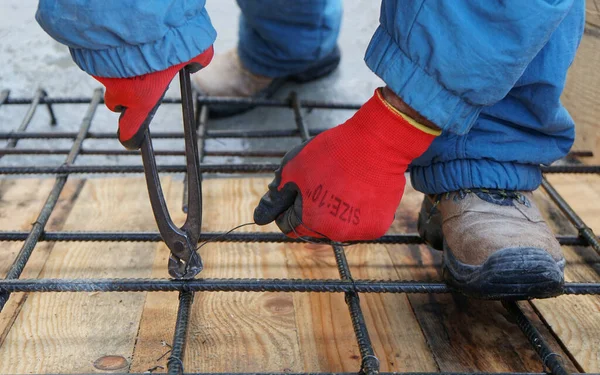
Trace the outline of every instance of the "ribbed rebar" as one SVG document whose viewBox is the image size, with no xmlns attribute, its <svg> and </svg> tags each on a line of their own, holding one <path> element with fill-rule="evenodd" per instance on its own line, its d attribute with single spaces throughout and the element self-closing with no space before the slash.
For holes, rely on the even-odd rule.
<svg viewBox="0 0 600 375">
<path fill-rule="evenodd" d="M 542 336 L 540 332 L 536 329 L 528 318 L 524 314 L 516 302 L 512 301 L 503 301 L 503 305 L 516 319 L 517 324 L 528 340 L 542 361 L 543 371 L 546 371 L 547 367 L 553 375 L 568 375 L 569 373 L 564 367 L 560 361 L 560 355 L 554 353 Z"/>
<path fill-rule="evenodd" d="M 44 232 L 39 239 L 42 241 L 81 241 L 126 242 L 154 242 L 161 241 L 160 233 L 156 232 L 67 232 L 58 231 L 60 232 Z M 249 242 L 264 243 L 268 242 L 275 243 L 306 243 L 300 239 L 291 238 L 281 233 L 275 232 L 247 232 L 235 233 L 215 232 L 203 232 L 200 237 L 200 241 L 221 242 Z M 349 243 L 356 244 L 420 244 L 424 242 L 418 234 L 396 234 L 394 235 L 387 235 L 375 240 L 356 241 Z M 27 238 L 29 232 L 21 231 L 0 231 L 0 241 L 20 241 Z M 584 242 L 577 237 L 567 238 L 567 243 L 571 244 L 577 241 Z M 317 243 L 329 244 L 328 240 L 317 239 L 312 240 Z"/>
<path fill-rule="evenodd" d="M 58 231 L 51 231 L 41 233 L 39 241 L 44 241 L 119 242 L 157 242 L 162 240 L 158 232 L 101 232 L 79 231 L 70 232 Z M 302 240 L 288 237 L 280 232 L 246 232 L 238 233 L 212 232 L 203 232 L 200 237 L 200 241 L 221 242 L 273 243 L 306 243 Z M 352 241 L 347 244 L 423 244 L 424 240 L 417 234 L 397 234 L 385 235 L 375 240 Z M 25 231 L 0 231 L 0 241 L 24 241 L 30 233 Z M 575 236 L 556 236 L 559 243 L 565 246 L 591 246 L 585 239 Z M 312 239 L 315 243 L 329 244 L 329 241 L 321 239 Z"/>
<path fill-rule="evenodd" d="M 452 292 L 452 288 L 441 282 L 400 281 L 396 280 L 356 280 L 352 281 L 340 280 L 284 279 L 204 279 L 182 280 L 158 279 L 7 279 L 0 281 L 0 291 L 9 292 L 76 292 L 80 291 L 89 292 L 99 291 L 108 292 L 124 292 L 189 291 L 198 292 L 203 291 L 244 292 L 332 292 L 341 293 L 345 292 L 368 293 L 404 293 L 425 294 L 429 293 L 440 294 Z M 589 294 L 600 294 L 600 283 L 566 283 L 564 287 L 564 294 L 580 295 Z"/>
<path fill-rule="evenodd" d="M 42 97 L 46 96 L 45 90 L 37 89 L 33 97 L 32 101 L 21 123 L 16 130 L 18 132 L 24 132 L 27 128 L 31 122 L 36 111 L 39 103 Z M 1 152 L 13 151 L 19 140 L 20 139 L 14 138 L 9 138 L 6 145 L 4 150 L 0 150 L 0 157 L 5 153 Z"/>
<path fill-rule="evenodd" d="M 254 130 L 250 129 L 242 130 L 235 129 L 225 130 L 215 130 L 207 131 L 206 138 L 290 138 L 299 136 L 299 131 L 296 129 L 276 129 Z M 14 138 L 19 139 L 72 139 L 77 136 L 77 132 L 22 132 L 12 131 L 10 132 L 0 132 L 0 139 Z M 152 135 L 153 139 L 183 139 L 183 132 L 154 132 Z M 115 132 L 89 132 L 87 139 L 106 139 L 115 140 Z M 309 131 L 312 137 L 326 130 L 327 129 L 314 129 Z"/>
<path fill-rule="evenodd" d="M 137 173 L 144 173 L 143 165 L 115 165 L 111 166 L 103 165 L 62 165 L 60 166 L 52 166 L 0 167 L 0 174 L 4 175 L 21 174 L 25 175 L 30 174 L 86 174 Z M 245 174 L 246 173 L 272 173 L 279 165 L 272 163 L 257 163 L 255 164 L 204 164 L 200 166 L 201 171 L 207 173 Z M 186 166 L 182 164 L 178 165 L 165 165 L 157 166 L 158 172 L 169 173 L 181 173 L 186 171 Z"/>
<path fill-rule="evenodd" d="M 289 99 L 291 103 L 294 114 L 295 122 L 301 138 L 303 142 L 307 141 L 311 138 L 310 133 L 306 125 L 302 115 L 302 105 L 296 92 L 292 91 L 289 96 Z"/>
<path fill-rule="evenodd" d="M 600 165 L 554 165 L 550 166 L 540 166 L 542 172 L 548 174 L 552 173 L 554 174 L 558 173 L 559 174 L 600 174 Z"/>
<path fill-rule="evenodd" d="M 179 295 L 179 304 L 171 352 L 167 362 L 168 374 L 171 375 L 181 375 L 184 370 L 184 365 L 183 360 L 189 324 L 190 315 L 194 294 L 191 292 L 181 292 Z"/>
<path fill-rule="evenodd" d="M 379 360 L 375 355 L 360 304 L 360 298 L 356 291 L 345 292 L 345 301 L 348 306 L 351 319 L 356 338 L 361 356 L 361 374 L 377 374 L 379 371 Z M 339 274 L 342 280 L 354 284 L 343 246 L 334 243 L 332 246 Z"/>
<path fill-rule="evenodd" d="M 284 156 L 286 151 L 268 150 L 206 150 L 204 153 L 205 156 L 242 157 L 263 157 L 278 158 Z M 0 149 L 0 156 L 5 155 L 63 155 L 68 154 L 69 149 L 56 149 L 34 148 L 20 149 Z M 107 149 L 81 149 L 80 155 L 120 156 L 140 156 L 139 151 L 133 150 Z M 185 156 L 184 150 L 155 150 L 154 154 L 158 156 Z"/>
<path fill-rule="evenodd" d="M 585 222 L 581 218 L 571 207 L 546 178 L 542 178 L 542 187 L 544 188 L 548 195 L 565 215 L 578 231 L 580 236 L 587 241 L 592 248 L 600 255 L 600 241 L 591 228 L 587 226 Z"/>
<path fill-rule="evenodd" d="M 234 105 L 249 105 L 265 107 L 290 107 L 289 100 L 259 98 L 225 97 L 216 97 L 198 96 L 197 101 L 198 104 Z M 311 108 L 334 109 L 341 109 L 356 110 L 360 108 L 362 104 L 356 103 L 339 103 L 330 101 L 316 100 L 301 100 L 302 107 Z M 40 102 L 43 104 L 88 104 L 92 99 L 84 97 L 47 97 Z M 31 98 L 8 98 L 6 104 L 18 105 L 31 104 Z M 181 104 L 181 98 L 162 98 L 162 104 Z"/>
<path fill-rule="evenodd" d="M 128 173 L 143 173 L 143 166 L 139 165 L 115 165 L 111 166 L 103 165 L 86 165 L 78 166 L 63 165 L 59 166 L 6 166 L 0 167 L 0 175 L 17 175 L 40 174 L 82 174 L 86 173 L 93 174 Z M 205 163 L 200 166 L 201 171 L 207 173 L 243 174 L 248 173 L 272 173 L 279 165 L 275 163 L 252 163 L 230 164 L 207 164 Z M 545 173 L 561 173 L 590 174 L 600 173 L 600 166 L 586 165 L 582 166 L 569 166 L 545 167 Z M 168 173 L 181 173 L 186 171 L 186 165 L 176 164 L 178 165 L 160 165 L 157 167 L 159 172 Z"/>
</svg>

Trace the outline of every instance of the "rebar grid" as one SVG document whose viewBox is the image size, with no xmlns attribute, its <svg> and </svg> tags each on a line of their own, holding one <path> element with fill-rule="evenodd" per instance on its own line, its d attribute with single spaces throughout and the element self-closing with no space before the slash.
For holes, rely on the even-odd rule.
<svg viewBox="0 0 600 375">
<path fill-rule="evenodd" d="M 179 291 L 179 305 L 171 355 L 168 359 L 168 374 L 184 374 L 184 352 L 191 309 L 195 292 L 218 291 L 257 292 L 305 292 L 344 293 L 361 356 L 361 367 L 357 372 L 363 374 L 392 374 L 379 372 L 379 361 L 373 348 L 360 304 L 359 293 L 452 293 L 453 289 L 440 282 L 381 280 L 357 280 L 352 277 L 342 244 L 331 244 L 341 278 L 332 280 L 288 279 L 207 279 L 181 280 L 159 279 L 18 279 L 39 241 L 112 241 L 159 242 L 161 238 L 158 232 L 86 232 L 45 231 L 45 227 L 70 174 L 143 173 L 142 165 L 75 165 L 77 155 L 138 155 L 137 151 L 83 148 L 83 142 L 88 139 L 116 139 L 113 133 L 89 131 L 96 109 L 102 102 L 102 90 L 96 90 L 91 98 L 51 98 L 42 90 L 37 90 L 32 98 L 10 98 L 10 90 L 1 90 L 0 95 L 0 108 L 9 105 L 30 105 L 19 126 L 13 131 L 0 133 L 0 140 L 8 140 L 5 148 L 0 150 L 0 158 L 5 155 L 67 155 L 65 163 L 55 166 L 0 166 L 0 175 L 55 175 L 55 183 L 30 231 L 0 231 L 0 241 L 25 241 L 4 279 L 0 281 L 0 312 L 12 292 L 125 292 Z M 275 150 L 228 150 L 214 151 L 206 150 L 205 141 L 212 138 L 268 138 L 297 137 L 302 143 L 326 129 L 308 129 L 303 117 L 303 109 L 358 109 L 361 105 L 313 100 L 301 100 L 294 92 L 286 99 L 260 99 L 196 97 L 195 119 L 198 131 L 201 169 L 203 173 L 237 174 L 273 172 L 279 165 L 271 163 L 209 164 L 204 162 L 204 156 L 282 157 L 284 152 Z M 251 104 L 256 106 L 287 108 L 293 111 L 296 127 L 292 130 L 211 130 L 208 126 L 209 107 L 214 104 L 225 105 Z M 53 105 L 87 104 L 88 108 L 83 118 L 78 132 L 41 132 L 27 131 L 38 106 L 43 105 L 48 109 L 52 126 L 57 123 Z M 554 374 L 564 375 L 568 373 L 539 331 L 523 313 L 518 303 L 506 301 L 502 304 L 512 316 L 540 358 L 540 366 Z M 579 236 L 556 236 L 562 246 L 590 246 L 600 254 L 599 239 L 545 178 L 542 185 L 551 199 L 579 232 Z M 232 233 L 208 232 L 201 235 L 200 240 L 217 242 L 302 243 L 300 239 L 291 239 L 280 233 Z M 17 143 L 23 139 L 73 139 L 71 149 L 20 148 Z M 354 243 L 391 244 L 423 244 L 418 234 L 404 233 L 388 235 L 372 241 L 358 241 Z M 558 165 L 541 167 L 544 173 L 587 173 L 600 174 L 600 165 Z M 589 294 L 600 295 L 600 283 L 565 283 L 563 294 Z M 158 170 L 167 173 L 185 173 L 186 165 L 161 165 Z M 183 139 L 183 132 L 153 132 L 153 138 Z M 403 373 L 418 375 L 482 375 L 488 373 Z M 183 150 L 156 150 L 156 155 L 183 156 Z M 570 158 L 592 156 L 589 150 L 569 153 Z M 163 104 L 180 104 L 180 99 L 165 98 Z M 183 208 L 186 212 L 187 189 L 184 189 Z M 506 375 L 531 375 L 524 373 L 506 373 Z M 283 375 L 272 373 L 260 373 L 257 375 Z"/>
</svg>

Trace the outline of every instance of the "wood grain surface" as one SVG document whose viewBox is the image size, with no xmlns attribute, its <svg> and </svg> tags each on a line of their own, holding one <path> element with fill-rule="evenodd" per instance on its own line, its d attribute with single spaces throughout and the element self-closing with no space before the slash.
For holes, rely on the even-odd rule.
<svg viewBox="0 0 600 375">
<path fill-rule="evenodd" d="M 186 372 L 299 372 L 356 371 L 360 365 L 360 355 L 343 293 L 230 293 L 208 292 L 195 294 L 185 357 Z M 125 367 L 119 371 L 164 371 L 174 328 L 178 302 L 178 293 L 39 293 L 23 299 L 7 325 L 6 310 L 1 315 L 6 337 L 0 348 L 0 373 L 94 372 L 97 359 L 125 358 Z M 523 335 L 499 303 L 469 300 L 459 295 L 362 294 L 360 303 L 382 371 L 542 371 L 541 362 Z M 340 278 L 330 245 L 301 244 L 209 243 L 200 250 L 206 265 L 201 277 L 286 278 Z M 168 277 L 166 266 L 169 250 L 161 243 L 83 243 L 67 242 L 56 244 L 37 268 L 42 277 Z M 77 199 L 69 212 L 67 198 L 53 225 L 62 226 L 58 217 L 66 217 L 63 230 L 156 230 L 142 178 L 88 180 L 79 194 L 76 185 L 69 189 Z M 578 296 L 519 304 L 556 352 L 562 356 L 569 371 L 598 372 L 598 351 L 600 335 L 598 298 Z M 440 280 L 441 253 L 420 245 L 360 245 L 345 248 L 354 278 Z M 206 179 L 204 182 L 204 231 L 224 231 L 252 220 L 252 212 L 269 180 L 264 178 Z M 0 201 L 19 221 L 0 216 L 0 228 L 24 229 L 40 199 L 44 199 L 49 187 L 40 182 L 20 185 L 0 185 Z M 588 202 L 598 199 L 598 176 L 550 176 L 551 180 L 589 225 L 598 230 L 598 210 Z M 598 280 L 598 255 L 588 248 L 565 248 L 568 280 Z M 416 232 L 416 215 L 423 196 L 409 186 L 390 232 Z M 540 192 L 535 195 L 549 222 L 559 234 L 574 234 L 573 229 Z M 181 224 L 186 216 L 180 211 L 182 182 L 165 180 L 164 190 L 175 221 Z M 275 225 L 242 227 L 239 231 L 277 231 Z M 1 256 L 10 257 L 9 246 L 3 246 Z M 33 359 L 24 362 L 18 355 Z"/>
<path fill-rule="evenodd" d="M 0 373 L 51 373 L 74 372 L 90 373 L 94 371 L 93 363 L 102 356 L 117 355 L 130 360 L 134 346 L 146 293 L 34 293 L 28 297 L 0 349 Z M 143 179 L 135 178 L 95 179 L 87 181 L 64 225 L 64 230 L 156 230 Z M 40 276 L 46 278 L 75 278 L 146 277 L 150 276 L 156 243 L 62 242 L 55 245 L 45 264 Z M 169 184 L 166 180 L 165 191 L 169 190 Z"/>
<path fill-rule="evenodd" d="M 594 158 L 586 158 L 587 163 L 598 164 L 600 160 L 600 113 L 600 5 L 598 0 L 586 0 L 586 20 L 585 31 L 574 61 L 568 73 L 566 85 L 561 97 L 561 100 L 575 121 L 577 137 L 574 146 L 574 150 L 586 150 L 595 152 Z"/>
<path fill-rule="evenodd" d="M 548 300 L 534 300 L 532 304 L 562 343 L 568 349 L 569 355 L 580 371 L 596 373 L 600 371 L 600 298 L 596 296 L 563 296 Z M 600 197 L 600 176 L 574 175 L 554 175 L 547 178 L 571 206 L 592 229 L 598 234 L 600 230 L 600 207 L 596 203 Z M 600 282 L 600 256 L 591 247 L 563 247 L 564 254 L 567 264 L 565 271 L 565 280 L 569 282 Z M 539 192 L 536 197 L 548 223 L 556 233 L 576 235 L 576 231 L 570 223 L 550 201 L 548 197 Z"/>
<path fill-rule="evenodd" d="M 49 193 L 54 183 L 52 179 L 43 180 L 35 179 L 5 179 L 0 181 L 0 229 L 5 230 L 15 230 L 26 231 L 30 230 L 44 204 Z M 63 225 L 84 182 L 83 180 L 71 179 L 65 185 L 54 210 L 46 226 L 46 230 L 62 230 Z M 28 295 L 24 293 L 13 293 L 0 314 L 0 346 L 1 346 Z M 37 278 L 55 244 L 51 242 L 39 242 L 36 247 L 22 273 L 21 278 Z M 24 243 L 20 242 L 0 242 L 0 277 L 4 278 Z"/>
</svg>

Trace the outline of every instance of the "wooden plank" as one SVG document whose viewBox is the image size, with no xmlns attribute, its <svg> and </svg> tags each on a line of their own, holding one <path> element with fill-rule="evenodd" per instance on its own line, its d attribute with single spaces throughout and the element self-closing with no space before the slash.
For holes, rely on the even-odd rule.
<svg viewBox="0 0 600 375">
<path fill-rule="evenodd" d="M 586 25 L 593 27 L 600 28 L 600 0 L 587 0 L 586 3 Z"/>
<path fill-rule="evenodd" d="M 380 371 L 389 372 L 434 372 L 439 370 L 413 312 L 412 308 L 405 294 L 375 294 L 365 293 L 360 296 L 362 309 L 375 353 L 380 362 Z M 300 336 L 303 352 L 308 354 L 305 371 L 355 371 L 360 368 L 360 354 L 347 306 L 341 294 L 330 295 L 322 294 L 296 294 L 296 306 L 302 309 L 302 313 L 297 312 L 298 327 L 304 327 Z M 385 245 L 356 245 L 344 248 L 353 277 L 357 279 L 399 279 Z M 307 244 L 301 248 L 287 251 L 291 269 L 298 270 L 291 277 L 332 279 L 340 278 L 331 246 Z M 398 226 L 403 218 L 398 216 L 393 226 Z"/>
<path fill-rule="evenodd" d="M 588 0 L 586 4 L 586 28 L 574 62 L 569 71 L 566 84 L 561 100 L 575 121 L 577 136 L 573 150 L 590 150 L 595 153 L 595 157 L 581 159 L 586 163 L 597 164 L 600 160 L 600 125 L 598 121 L 600 104 L 600 70 L 600 4 L 599 0 Z M 579 297 L 563 296 L 554 300 L 536 301 L 532 304 L 544 317 L 563 343 L 569 350 L 573 360 L 581 369 L 591 373 L 600 371 L 600 351 L 595 350 L 600 344 L 600 326 L 594 323 L 599 321 L 598 297 Z M 600 197 L 599 177 L 595 175 L 548 175 L 548 179 L 582 218 L 596 233 L 600 232 L 600 205 L 589 202 L 597 202 Z M 567 264 L 565 275 L 567 281 L 590 281 L 597 282 L 599 278 L 598 255 L 588 248 L 563 247 Z M 577 234 L 573 227 L 548 198 L 541 194 L 535 194 L 539 205 L 545 207 L 544 214 L 547 221 L 556 233 L 573 235 Z"/>
<path fill-rule="evenodd" d="M 586 1 L 586 32 L 583 36 L 573 64 L 569 70 L 565 88 L 560 99 L 573 118 L 576 124 L 577 136 L 574 147 L 575 150 L 589 150 L 594 151 L 596 155 L 592 158 L 585 158 L 586 162 L 597 164 L 600 160 L 600 124 L 598 120 L 600 116 L 600 72 L 598 68 L 600 64 L 600 12 L 597 8 L 597 1 Z"/>
<path fill-rule="evenodd" d="M 136 343 L 132 357 L 130 371 L 137 373 L 149 371 L 166 371 L 169 354 L 169 346 L 172 340 L 176 320 L 178 303 L 178 292 L 166 292 L 164 293 L 148 293 L 146 298 L 136 339 Z M 151 278 L 168 278 L 167 264 L 170 252 L 166 245 L 160 244 L 157 248 L 152 269 Z M 173 220 L 177 220 L 180 216 L 180 210 L 172 210 Z M 181 201 L 180 193 L 175 199 Z M 180 184 L 174 182 L 173 187 Z M 174 203 L 174 199 L 166 199 Z"/>
<path fill-rule="evenodd" d="M 187 371 L 355 371 L 359 365 L 359 355 L 347 309 L 341 294 L 263 293 L 199 293 L 194 304 L 185 363 Z M 156 361 L 168 349 L 160 343 L 171 341 L 177 306 L 177 293 L 150 293 L 145 300 L 143 293 L 103 293 L 97 294 L 36 294 L 27 299 L 0 352 L 0 372 L 90 372 L 94 360 L 106 354 L 121 355 L 132 361 L 131 371 L 145 371 L 157 365 L 165 365 L 168 355 Z M 498 303 L 469 301 L 457 296 L 365 295 L 361 299 L 372 341 L 384 371 L 541 371 L 540 363 L 522 335 Z M 211 244 L 201 250 L 207 266 L 202 277 L 281 277 L 338 278 L 331 247 L 322 245 L 250 244 Z M 57 245 L 47 262 L 42 277 L 148 277 L 166 277 L 167 250 L 163 245 L 145 244 L 68 243 Z M 142 179 L 89 181 L 66 223 L 65 230 L 155 230 Z M 354 277 L 434 280 L 439 278 L 440 253 L 418 246 L 368 246 L 349 247 L 347 253 Z M 251 219 L 252 211 L 268 181 L 263 178 L 227 180 L 208 180 L 205 184 L 205 230 L 225 230 Z M 566 345 L 585 343 L 573 354 L 579 364 L 594 361 L 593 341 L 587 341 L 573 324 L 572 313 L 557 315 L 544 312 L 536 300 L 535 306 Z M 392 230 L 413 233 L 421 196 L 409 188 Z M 167 183 L 164 188 L 176 220 L 184 218 L 177 208 L 181 200 L 181 182 L 172 186 Z M 568 355 L 563 352 L 531 308 L 524 304 L 524 310 L 571 368 Z M 241 231 L 276 231 L 275 226 L 246 228 Z M 576 306 L 582 315 L 593 314 L 592 305 Z M 37 359 L 29 362 L 18 360 L 16 353 Z M 590 336 L 600 337 L 593 327 L 586 326 Z M 557 310 L 551 299 L 547 308 Z M 98 214 L 91 221 L 90 212 Z M 566 338 L 574 336 L 571 344 Z"/>
<path fill-rule="evenodd" d="M 409 295 L 409 300 L 417 317 L 441 371 L 471 372 L 475 371 L 490 372 L 541 372 L 541 363 L 525 337 L 499 302 L 471 300 L 459 295 Z M 390 255 L 400 278 L 429 281 L 440 280 L 441 252 L 429 248 L 425 246 L 410 245 L 408 246 L 387 246 Z M 418 211 L 422 200 L 422 194 L 416 192 L 409 186 L 406 190 L 402 203 L 396 215 L 398 219 L 393 229 L 405 232 L 415 232 Z M 553 339 L 546 328 L 526 304 L 521 306 L 548 340 L 555 351 L 562 353 L 559 345 Z M 568 369 L 574 368 L 567 360 Z"/>
<path fill-rule="evenodd" d="M 347 307 L 342 294 L 266 293 L 202 293 L 196 295 L 185 362 L 187 371 L 355 371 L 360 367 L 360 357 Z M 201 252 L 207 265 L 202 277 L 272 277 L 339 278 L 331 247 L 315 245 L 249 244 L 220 244 L 206 246 Z M 362 297 L 366 318 L 376 352 L 382 364 L 382 371 L 435 371 L 437 370 L 405 295 L 366 296 Z M 241 179 L 237 180 L 209 180 L 205 182 L 205 230 L 226 230 L 238 224 L 250 221 L 253 209 L 268 183 L 268 179 Z M 177 305 L 177 296 L 173 294 L 150 294 L 147 299 L 131 371 L 144 371 L 159 365 L 166 367 L 166 357 L 156 361 L 166 350 L 161 341 L 169 341 L 174 327 Z M 349 250 L 349 260 L 355 267 L 364 263 L 366 269 L 354 271 L 361 277 L 386 278 L 395 276 L 387 252 L 374 246 L 366 246 Z M 160 274 L 169 251 L 163 248 L 156 258 L 156 276 Z M 248 231 L 277 231 L 276 226 L 272 225 L 264 228 L 252 227 L 240 229 Z"/>
<path fill-rule="evenodd" d="M 294 295 L 296 310 L 296 317 L 300 343 L 304 360 L 304 371 L 314 372 L 323 371 L 357 371 L 360 367 L 360 354 L 346 303 L 342 294 L 304 294 L 298 293 Z M 361 304 L 375 353 L 380 361 L 381 371 L 438 371 L 435 363 L 405 294 L 362 294 Z M 292 278 L 328 279 L 339 277 L 331 246 L 306 244 L 300 248 L 289 249 L 288 254 L 288 265 Z M 385 248 L 381 246 L 362 245 L 346 248 L 347 257 L 354 278 L 389 279 L 398 279 Z"/>
<path fill-rule="evenodd" d="M 557 337 L 568 350 L 572 360 L 576 363 L 579 370 L 587 372 L 600 372 L 600 313 L 600 298 L 596 296 L 563 296 L 550 300 L 536 300 L 531 303 L 541 315 Z M 600 229 L 600 209 L 596 203 L 600 197 L 600 176 L 570 175 L 551 175 L 548 179 L 588 225 L 598 233 Z M 600 282 L 600 257 L 593 249 L 584 247 L 563 247 L 566 262 L 565 281 Z M 542 207 L 547 221 L 554 231 L 561 234 L 577 234 L 570 223 L 561 213 L 556 206 L 540 191 L 536 196 L 537 202 Z"/>
<path fill-rule="evenodd" d="M 148 293 L 146 298 L 136 339 L 136 343 L 131 361 L 130 372 L 166 371 L 169 348 L 175 327 L 178 304 L 178 292 L 166 292 L 164 293 Z M 170 190 L 164 194 L 169 208 L 172 220 L 179 225 L 183 223 L 186 216 L 180 208 L 182 202 L 183 186 L 181 181 L 172 181 Z M 170 278 L 167 267 L 170 251 L 163 242 L 156 246 L 156 251 L 152 266 L 151 278 Z"/>
<path fill-rule="evenodd" d="M 373 294 L 369 293 L 361 296 L 361 304 L 369 330 L 372 335 L 373 346 L 381 365 L 381 371 L 398 372 L 433 372 L 440 371 L 406 294 Z M 400 279 L 389 254 L 390 246 L 372 245 L 351 246 L 347 251 L 348 258 L 352 271 L 353 277 L 363 279 Z"/>
<path fill-rule="evenodd" d="M 108 355 L 118 355 L 130 360 L 146 293 L 40 293 L 29 295 L 0 349 L 0 373 L 54 373 L 73 372 L 88 373 L 94 371 L 93 364 L 98 358 Z M 144 180 L 140 178 L 90 179 L 84 187 L 64 226 L 64 230 L 156 230 L 147 195 Z M 43 269 L 40 277 L 55 278 L 118 277 L 149 277 L 156 244 L 142 243 L 69 242 L 56 244 Z M 168 193 L 170 184 L 166 180 L 163 186 Z"/>
<path fill-rule="evenodd" d="M 307 293 L 297 293 L 293 295 L 296 314 L 296 325 L 298 329 L 298 338 L 302 354 L 303 371 L 313 372 L 332 371 L 330 372 L 355 371 L 360 368 L 360 356 L 348 310 L 343 294 Z M 307 244 L 299 246 L 290 247 L 287 253 L 290 278 L 327 279 L 338 279 L 339 275 L 331 246 Z"/>
<path fill-rule="evenodd" d="M 2 179 L 0 183 L 0 230 L 30 230 L 40 211 L 54 183 L 52 179 L 41 180 L 35 179 Z M 61 195 L 46 227 L 47 230 L 60 230 L 64 223 L 73 205 L 73 201 L 85 181 L 71 179 L 65 186 Z M 20 310 L 23 303 L 27 297 L 27 293 L 14 293 L 4 307 L 0 316 L 0 344 L 1 346 Z M 22 274 L 22 278 L 34 278 L 38 276 L 53 247 L 54 243 L 42 242 L 37 245 Z M 4 278 L 23 244 L 22 242 L 3 242 L 0 254 L 0 277 Z"/>
<path fill-rule="evenodd" d="M 301 365 L 294 314 L 293 293 L 201 293 L 196 296 L 191 322 L 190 336 L 185 359 L 187 371 L 208 372 L 298 371 Z M 285 255 L 285 244 L 236 244 L 206 245 L 202 250 L 206 268 L 202 277 L 269 278 L 288 278 Z M 262 179 L 238 179 L 234 180 L 216 179 L 207 181 L 205 199 L 206 230 L 223 231 L 243 223 L 251 222 L 254 208 L 267 183 Z M 241 231 L 274 230 L 273 227 L 253 227 L 242 228 Z"/>
<path fill-rule="evenodd" d="M 293 294 L 289 293 L 218 293 L 196 293 L 191 316 L 187 348 L 184 361 L 187 372 L 205 372 L 300 371 L 302 365 L 295 324 Z M 278 244 L 227 244 L 209 244 L 200 251 L 206 265 L 201 277 L 235 277 L 288 278 L 285 255 L 286 246 Z M 224 231 L 240 224 L 252 221 L 253 208 L 268 182 L 263 179 L 214 179 L 204 181 L 204 213 L 203 230 Z M 164 340 L 170 343 L 176 315 L 177 296 L 172 294 L 149 294 L 136 348 L 132 370 L 143 371 L 158 365 L 166 367 L 166 358 L 156 361 L 165 351 L 160 342 Z M 169 253 L 163 247 L 155 260 L 155 268 L 164 267 L 164 259 Z M 239 231 L 274 230 L 273 227 L 248 227 Z M 155 270 L 157 275 L 164 271 Z"/>
<path fill-rule="evenodd" d="M 343 294 L 316 294 L 294 293 L 293 297 L 295 312 L 295 320 L 302 359 L 302 367 L 297 368 L 302 371 L 357 371 L 360 367 L 360 354 Z M 376 354 L 381 362 L 381 371 L 433 371 L 437 370 L 405 295 L 374 295 L 366 294 L 361 297 L 361 303 Z M 305 245 L 286 246 L 287 258 L 288 278 L 340 278 L 331 247 L 326 245 L 303 244 Z M 385 250 L 376 246 L 355 246 L 347 249 L 348 260 L 352 268 L 353 276 L 359 278 L 395 278 L 390 259 Z M 250 215 L 269 180 L 255 180 L 250 189 L 254 195 L 246 209 Z M 274 225 L 267 230 L 277 230 Z"/>
<path fill-rule="evenodd" d="M 32 179 L 28 180 L 6 179 L 0 181 L 0 230 L 26 230 L 31 228 L 31 224 L 36 218 L 50 190 L 52 185 L 51 181 L 37 180 Z M 22 242 L 3 242 L 0 254 L 0 277 L 4 278 L 14 259 L 22 245 Z"/>
<path fill-rule="evenodd" d="M 600 176 L 591 174 L 587 175 L 579 175 L 575 174 L 563 175 L 557 174 L 547 176 L 548 181 L 556 188 L 561 195 L 584 221 L 591 228 L 598 234 L 600 234 L 600 195 Z M 553 225 L 560 225 L 572 228 L 571 224 L 561 218 L 556 218 Z"/>
</svg>

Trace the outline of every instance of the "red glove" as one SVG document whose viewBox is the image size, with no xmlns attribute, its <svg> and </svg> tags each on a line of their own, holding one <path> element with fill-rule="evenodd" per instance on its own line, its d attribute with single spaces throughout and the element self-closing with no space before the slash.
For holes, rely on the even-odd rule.
<svg viewBox="0 0 600 375">
<path fill-rule="evenodd" d="M 313 139 L 293 149 L 285 155 L 273 181 L 253 213 L 256 224 L 264 225 L 275 220 L 279 228 L 290 237 L 307 236 L 319 238 L 328 238 L 335 241 L 368 240 L 382 236 L 391 225 L 405 188 L 405 172 L 411 161 L 426 151 L 438 132 L 421 125 L 398 111 L 385 101 L 379 88 L 373 97 L 358 110 L 355 115 L 343 124 L 320 134 Z"/>
<path fill-rule="evenodd" d="M 192 71 L 195 72 L 208 65 L 214 55 L 212 46 L 191 60 L 171 67 L 164 70 L 127 78 L 110 78 L 93 76 L 106 87 L 105 104 L 111 111 L 120 112 L 118 136 L 120 142 L 128 149 L 139 149 L 143 140 L 144 134 L 170 83 L 179 70 L 187 65 L 191 65 Z"/>
</svg>

